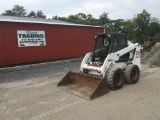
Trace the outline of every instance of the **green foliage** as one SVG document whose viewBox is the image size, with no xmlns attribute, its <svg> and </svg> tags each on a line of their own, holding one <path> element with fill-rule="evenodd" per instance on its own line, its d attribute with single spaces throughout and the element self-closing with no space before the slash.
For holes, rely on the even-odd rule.
<svg viewBox="0 0 160 120">
<path fill-rule="evenodd" d="M 36 18 L 37 16 L 35 12 L 33 11 L 31 11 L 28 15 L 28 17 L 32 17 Z"/>
<path fill-rule="evenodd" d="M 11 11 L 13 10 L 4 10 L 6 11 L 2 13 L 2 15 L 9 16 L 14 16 L 13 12 Z"/>
<path fill-rule="evenodd" d="M 118 19 L 116 20 L 108 20 L 104 26 L 105 26 L 106 30 L 107 31 L 114 32 L 118 32 L 125 33 L 125 31 L 123 23 L 124 20 L 122 19 Z"/>
<path fill-rule="evenodd" d="M 17 16 L 22 17 L 26 16 L 27 13 L 25 8 L 23 6 L 15 5 L 14 4 L 14 8 L 11 10 L 7 10 L 3 13 L 2 14 L 2 15 L 11 16 Z"/>
<path fill-rule="evenodd" d="M 117 32 L 116 28 L 113 26 L 109 26 L 111 27 L 107 27 L 104 29 L 108 32 Z"/>
<path fill-rule="evenodd" d="M 103 25 L 107 23 L 110 19 L 108 18 L 108 14 L 109 13 L 105 12 L 103 14 L 99 16 L 100 25 Z"/>
<path fill-rule="evenodd" d="M 37 18 L 44 18 L 45 20 L 46 16 L 47 15 L 44 15 L 42 11 L 37 11 Z"/>
<path fill-rule="evenodd" d="M 158 41 L 160 42 L 160 33 L 158 33 L 156 34 L 157 40 Z"/>
<path fill-rule="evenodd" d="M 91 14 L 87 14 L 87 15 L 83 13 L 79 13 L 75 15 L 70 15 L 67 17 L 57 17 L 55 18 L 55 16 L 51 19 L 55 19 L 56 19 L 65 21 L 74 23 L 79 24 L 94 25 L 100 25 L 100 23 L 98 19 L 93 18 Z"/>
<path fill-rule="evenodd" d="M 55 18 L 55 16 L 52 17 L 52 19 L 55 19 L 61 20 L 74 23 L 79 24 L 93 25 L 98 26 L 103 26 L 106 22 L 107 21 L 109 20 L 108 15 L 108 13 L 104 13 L 101 15 L 100 15 L 99 19 L 95 19 L 91 14 L 87 14 L 87 15 L 83 13 L 79 13 L 75 15 L 70 15 L 67 17 L 57 17 Z"/>
<path fill-rule="evenodd" d="M 151 23 L 154 22 L 159 23 L 159 18 L 154 17 L 153 18 L 152 17 L 150 21 Z"/>
<path fill-rule="evenodd" d="M 134 24 L 133 20 L 127 20 L 122 22 L 123 28 L 123 33 L 127 34 L 127 39 L 132 40 L 136 38 L 135 26 L 135 22 Z"/>
<path fill-rule="evenodd" d="M 86 20 L 87 17 L 86 14 L 82 13 L 78 13 L 75 17 L 78 19 L 82 20 Z"/>
<path fill-rule="evenodd" d="M 46 15 L 44 15 L 42 11 L 37 11 L 37 13 L 33 11 L 31 11 L 28 15 L 28 17 L 41 18 L 42 18 L 46 19 Z"/>
<path fill-rule="evenodd" d="M 29 16 L 28 17 L 40 18 L 44 18 L 45 20 L 46 16 L 47 15 L 44 15 L 42 11 L 37 11 L 37 13 L 33 11 L 32 11 L 27 15 L 26 9 L 24 7 L 17 4 L 16 6 L 15 4 L 12 10 L 4 10 L 6 11 L 2 13 L 2 15 L 9 16 L 14 16 L 25 17 Z"/>
<path fill-rule="evenodd" d="M 28 15 L 28 17 L 40 18 L 44 18 L 45 20 L 46 16 L 47 15 L 44 15 L 42 11 L 37 11 L 37 13 L 33 11 L 31 11 Z"/>
<path fill-rule="evenodd" d="M 53 16 L 52 19 L 56 19 L 60 18 L 56 15 L 57 16 Z"/>
<path fill-rule="evenodd" d="M 151 18 L 149 13 L 145 10 L 143 10 L 142 13 L 138 14 L 136 18 L 134 18 L 135 26 L 136 24 L 135 28 L 138 36 L 141 36 L 139 35 L 143 34 L 147 35 L 149 27 L 150 21 Z"/>
<path fill-rule="evenodd" d="M 100 15 L 98 19 L 94 18 L 91 14 L 80 13 L 73 15 L 72 14 L 67 17 L 61 17 L 57 16 L 57 15 L 52 17 L 52 19 L 55 19 L 73 23 L 80 24 L 90 25 L 99 26 L 104 26 L 107 33 L 108 32 L 121 32 L 127 34 L 127 39 L 131 40 L 136 42 L 143 43 L 146 38 L 149 37 L 156 37 L 160 40 L 160 19 L 155 17 L 151 18 L 150 12 L 149 14 L 146 10 L 143 10 L 142 12 L 134 16 L 134 18 L 126 20 L 121 19 L 113 20 L 109 19 L 108 14 L 110 13 L 105 12 Z M 46 16 L 41 10 L 36 12 L 32 11 L 27 15 L 27 13 L 24 7 L 22 6 L 16 5 L 10 10 L 4 10 L 6 11 L 2 13 L 2 15 L 15 16 L 25 16 L 37 18 L 46 18 Z"/>
<path fill-rule="evenodd" d="M 144 41 L 147 39 L 147 35 L 141 34 L 137 37 L 136 42 L 137 42 L 141 44 L 145 42 Z"/>
<path fill-rule="evenodd" d="M 25 8 L 23 6 L 15 5 L 13 9 L 12 10 L 12 11 L 14 15 L 14 16 L 18 16 L 22 17 L 26 16 L 27 13 Z"/>
<path fill-rule="evenodd" d="M 151 37 L 155 37 L 157 33 L 160 33 L 160 25 L 156 22 L 152 22 L 151 24 L 150 22 L 148 33 L 149 31 L 148 35 Z"/>
<path fill-rule="evenodd" d="M 143 43 L 146 38 L 150 36 L 151 37 L 155 36 L 156 35 L 160 37 L 160 28 L 159 19 L 154 17 L 152 19 L 151 16 L 146 10 L 143 10 L 141 13 L 137 14 L 134 18 L 126 20 L 120 19 L 115 20 L 111 20 L 108 18 L 108 14 L 109 13 L 105 12 L 99 16 L 99 19 L 96 19 L 90 14 L 87 15 L 83 13 L 79 13 L 75 15 L 70 15 L 67 17 L 58 17 L 59 20 L 68 21 L 66 22 L 71 22 L 79 24 L 83 24 L 99 26 L 105 26 L 105 30 L 108 32 L 121 32 L 127 34 L 127 39 L 131 40 L 136 42 Z"/>
</svg>

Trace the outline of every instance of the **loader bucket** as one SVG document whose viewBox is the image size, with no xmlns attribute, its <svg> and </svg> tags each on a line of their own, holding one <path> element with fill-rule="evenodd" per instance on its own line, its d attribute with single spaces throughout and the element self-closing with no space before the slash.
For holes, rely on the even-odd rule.
<svg viewBox="0 0 160 120">
<path fill-rule="evenodd" d="M 90 100 L 94 99 L 95 98 L 103 95 L 109 92 L 108 87 L 106 80 L 100 77 L 94 77 L 91 75 L 90 75 L 79 73 L 69 71 L 60 82 L 59 82 L 57 87 L 62 89 L 68 92 L 76 95 L 85 99 Z"/>
</svg>

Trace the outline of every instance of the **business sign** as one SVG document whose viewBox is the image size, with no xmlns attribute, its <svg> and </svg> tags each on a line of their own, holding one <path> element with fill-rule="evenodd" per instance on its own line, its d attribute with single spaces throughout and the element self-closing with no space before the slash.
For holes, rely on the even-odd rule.
<svg viewBox="0 0 160 120">
<path fill-rule="evenodd" d="M 45 33 L 44 31 L 24 31 L 18 30 L 17 32 L 18 42 L 18 46 L 21 47 L 38 46 L 46 46 Z"/>
</svg>

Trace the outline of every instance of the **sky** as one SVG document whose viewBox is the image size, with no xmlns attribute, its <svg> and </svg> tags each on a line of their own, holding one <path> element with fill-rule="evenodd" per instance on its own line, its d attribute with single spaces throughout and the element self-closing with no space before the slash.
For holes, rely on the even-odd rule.
<svg viewBox="0 0 160 120">
<path fill-rule="evenodd" d="M 47 18 L 51 18 L 56 15 L 60 17 L 67 17 L 72 14 L 73 15 L 80 13 L 90 14 L 95 18 L 99 18 L 99 16 L 105 12 L 109 13 L 108 14 L 108 16 L 111 20 L 122 19 L 131 19 L 136 15 L 142 12 L 143 9 L 145 9 L 151 14 L 151 18 L 152 17 L 160 18 L 160 0 L 0 0 L 0 14 L 4 12 L 6 10 L 10 10 L 14 7 L 13 6 L 17 4 L 24 7 L 27 11 L 28 14 L 31 10 L 35 11 L 42 10 L 43 12 L 47 17 Z"/>
</svg>

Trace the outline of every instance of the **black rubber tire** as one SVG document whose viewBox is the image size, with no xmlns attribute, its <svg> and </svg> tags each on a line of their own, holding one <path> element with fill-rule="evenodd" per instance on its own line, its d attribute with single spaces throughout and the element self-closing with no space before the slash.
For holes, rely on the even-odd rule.
<svg viewBox="0 0 160 120">
<path fill-rule="evenodd" d="M 122 88 L 123 84 L 124 84 L 125 78 L 123 70 L 120 68 L 113 68 L 115 69 L 110 69 L 107 74 L 106 77 L 106 79 L 108 83 L 109 88 L 114 90 L 118 90 L 118 89 Z"/>
<path fill-rule="evenodd" d="M 138 66 L 133 64 L 129 64 L 126 68 L 124 72 L 125 74 L 125 79 L 126 83 L 133 84 L 137 83 L 139 79 L 140 73 L 139 67 Z"/>
</svg>

